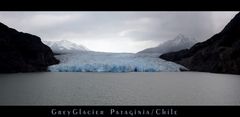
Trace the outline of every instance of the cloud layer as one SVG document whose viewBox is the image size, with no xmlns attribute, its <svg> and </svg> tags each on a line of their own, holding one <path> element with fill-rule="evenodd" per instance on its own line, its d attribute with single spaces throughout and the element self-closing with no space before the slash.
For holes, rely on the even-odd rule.
<svg viewBox="0 0 240 117">
<path fill-rule="evenodd" d="M 237 12 L 0 12 L 0 22 L 1 22 L 20 31 L 31 33 L 40 36 L 44 40 L 69 40 L 83 45 L 90 49 L 97 51 L 114 52 L 137 52 L 149 47 L 155 46 L 164 41 L 172 39 L 180 33 L 186 36 L 192 37 L 199 41 L 204 41 L 216 33 L 222 30 L 223 28 Z"/>
</svg>

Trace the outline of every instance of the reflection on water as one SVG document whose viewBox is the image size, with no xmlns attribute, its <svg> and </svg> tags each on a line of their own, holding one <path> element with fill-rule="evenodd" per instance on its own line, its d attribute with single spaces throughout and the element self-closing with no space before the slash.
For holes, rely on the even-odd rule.
<svg viewBox="0 0 240 117">
<path fill-rule="evenodd" d="M 56 73 L 46 72 L 44 73 L 30 73 L 8 74 L 0 74 L 0 105 L 117 105 L 115 104 L 124 105 L 192 105 L 214 105 L 218 104 L 221 105 L 228 104 L 240 105 L 240 75 L 229 75 L 193 72 L 166 72 L 144 73 L 68 73 Z"/>
</svg>

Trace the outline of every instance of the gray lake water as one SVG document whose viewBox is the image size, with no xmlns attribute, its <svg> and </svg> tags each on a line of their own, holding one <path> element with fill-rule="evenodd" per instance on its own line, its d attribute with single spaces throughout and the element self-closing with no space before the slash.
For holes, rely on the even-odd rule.
<svg viewBox="0 0 240 117">
<path fill-rule="evenodd" d="M 45 72 L 41 73 L 29 73 L 7 74 L 0 74 L 0 105 L 240 105 L 240 75 L 230 75 L 194 72 L 156 72 L 148 73 L 150 72 L 136 73 L 81 73 L 77 72 L 73 73 L 69 72 L 65 73 L 53 72 Z"/>
</svg>

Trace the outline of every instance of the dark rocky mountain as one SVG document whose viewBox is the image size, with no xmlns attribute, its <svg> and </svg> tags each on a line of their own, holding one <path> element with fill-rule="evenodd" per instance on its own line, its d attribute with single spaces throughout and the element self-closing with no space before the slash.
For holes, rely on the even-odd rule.
<svg viewBox="0 0 240 117">
<path fill-rule="evenodd" d="M 185 36 L 181 34 L 177 35 L 174 39 L 166 41 L 160 44 L 156 47 L 150 48 L 145 49 L 137 53 L 162 53 L 173 52 L 178 51 L 184 49 L 188 49 L 193 46 L 193 45 L 198 42 L 193 38 L 190 38 Z"/>
<path fill-rule="evenodd" d="M 0 23 L 0 73 L 6 73 L 25 72 L 29 72 L 46 71 L 49 65 L 58 64 L 59 62 L 54 56 L 52 51 L 49 47 L 42 43 L 40 38 L 34 35 L 32 35 L 27 33 L 19 32 L 17 30 L 10 28 L 4 24 Z"/>
<path fill-rule="evenodd" d="M 189 49 L 182 50 L 175 52 L 167 53 L 160 56 L 160 58 L 171 61 L 175 62 L 184 66 L 193 71 L 211 72 L 216 73 L 240 74 L 240 13 L 238 13 L 225 27 L 220 33 L 216 34 L 206 41 L 199 43 L 195 44 L 194 46 Z"/>
</svg>

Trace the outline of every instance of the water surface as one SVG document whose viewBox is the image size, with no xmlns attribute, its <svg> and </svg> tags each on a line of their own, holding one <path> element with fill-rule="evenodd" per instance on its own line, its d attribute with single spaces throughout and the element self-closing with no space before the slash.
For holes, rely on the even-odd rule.
<svg viewBox="0 0 240 117">
<path fill-rule="evenodd" d="M 137 72 L 129 73 L 84 73 L 74 72 L 76 73 L 68 72 L 45 72 L 41 73 L 29 73 L 7 74 L 0 74 L 0 105 L 240 105 L 240 75 L 230 75 L 206 73 L 190 72 L 145 72 L 135 73 Z"/>
</svg>

